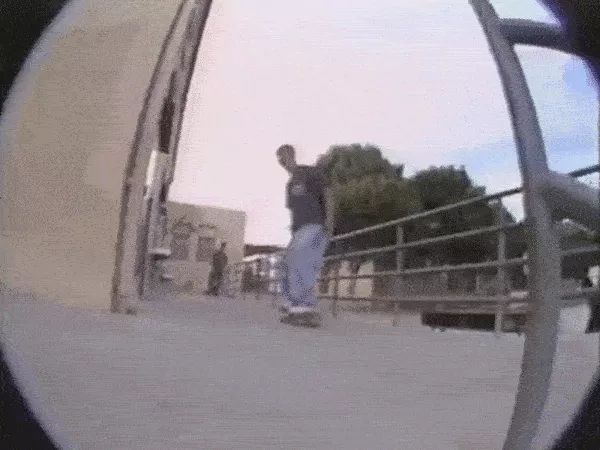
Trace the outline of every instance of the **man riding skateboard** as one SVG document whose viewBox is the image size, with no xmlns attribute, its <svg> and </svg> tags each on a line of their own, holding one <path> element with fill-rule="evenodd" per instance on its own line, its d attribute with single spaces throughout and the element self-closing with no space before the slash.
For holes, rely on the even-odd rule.
<svg viewBox="0 0 600 450">
<path fill-rule="evenodd" d="M 314 289 L 324 261 L 324 255 L 333 231 L 333 200 L 331 190 L 327 188 L 323 174 L 317 167 L 297 164 L 295 147 L 286 144 L 279 147 L 276 153 L 279 163 L 290 175 L 286 188 L 286 205 L 291 214 L 291 225 L 292 237 L 284 256 L 282 288 L 285 302 L 281 309 L 284 314 L 284 321 L 306 320 L 310 321 L 318 320 L 319 315 L 316 309 L 317 301 Z"/>
</svg>

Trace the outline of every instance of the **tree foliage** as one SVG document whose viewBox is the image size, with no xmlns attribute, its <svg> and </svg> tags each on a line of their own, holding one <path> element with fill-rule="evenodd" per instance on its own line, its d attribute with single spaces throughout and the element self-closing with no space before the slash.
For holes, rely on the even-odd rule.
<svg viewBox="0 0 600 450">
<path fill-rule="evenodd" d="M 336 190 L 338 202 L 336 232 L 340 234 L 378 224 L 416 213 L 420 211 L 420 202 L 412 186 L 405 180 L 392 178 L 381 175 L 369 175 L 338 186 Z M 389 226 L 373 232 L 360 235 L 348 241 L 350 249 L 362 249 L 394 245 L 396 241 L 396 226 Z M 396 256 L 393 252 L 387 255 L 383 255 L 376 261 L 386 267 L 393 267 Z"/>
<path fill-rule="evenodd" d="M 361 144 L 355 143 L 348 145 L 334 145 L 323 155 L 318 158 L 317 165 L 323 169 L 327 179 L 330 183 L 338 185 L 343 185 L 347 183 L 367 176 L 378 175 L 393 179 L 402 179 L 403 169 L 403 165 L 395 165 L 382 156 L 381 150 L 377 147 L 371 144 Z"/>
<path fill-rule="evenodd" d="M 336 211 L 335 234 L 343 234 L 420 211 L 421 207 L 417 194 L 410 182 L 402 178 L 403 166 L 393 164 L 383 156 L 380 149 L 372 145 L 351 144 L 346 146 L 341 145 L 333 146 L 317 160 L 317 166 L 321 167 L 334 191 L 336 199 Z M 331 252 L 343 252 L 395 244 L 396 238 L 396 227 L 389 227 L 376 232 L 360 235 L 355 238 L 345 240 L 330 248 Z M 389 254 L 388 260 L 393 260 Z"/>
<path fill-rule="evenodd" d="M 485 187 L 476 185 L 463 167 L 448 166 L 432 167 L 415 173 L 411 178 L 404 178 L 404 164 L 395 164 L 386 159 L 379 148 L 370 144 L 335 145 L 318 158 L 317 164 L 323 170 L 328 181 L 334 190 L 337 199 L 335 234 L 342 234 L 402 217 L 456 203 L 462 200 L 485 195 Z M 481 202 L 438 214 L 404 225 L 405 241 L 413 241 L 496 225 L 498 210 L 485 202 Z M 467 262 L 475 262 L 496 258 L 497 239 L 494 234 L 465 238 L 405 252 L 408 267 L 423 266 L 427 261 L 433 264 L 453 264 Z M 392 245 L 397 242 L 396 227 L 393 226 L 336 243 L 329 252 L 342 252 Z M 395 253 L 391 252 L 374 262 L 379 269 L 393 267 L 395 263 Z M 502 207 L 505 220 L 514 222 L 512 216 Z"/>
<path fill-rule="evenodd" d="M 442 166 L 429 168 L 418 172 L 411 177 L 425 211 L 432 210 L 468 199 L 484 196 L 486 192 L 485 187 L 475 185 L 464 167 Z M 416 233 L 408 238 L 414 240 L 440 236 L 468 231 L 476 228 L 489 227 L 497 223 L 499 211 L 491 206 L 486 202 L 479 202 L 431 216 L 421 221 L 421 226 L 415 227 Z M 433 264 L 455 264 L 469 262 L 480 262 L 494 257 L 497 249 L 496 238 L 492 234 L 454 240 L 426 248 L 417 249 L 413 253 L 413 257 L 408 260 L 418 267 L 424 260 L 429 260 Z M 509 221 L 513 220 L 506 210 L 501 211 Z"/>
</svg>

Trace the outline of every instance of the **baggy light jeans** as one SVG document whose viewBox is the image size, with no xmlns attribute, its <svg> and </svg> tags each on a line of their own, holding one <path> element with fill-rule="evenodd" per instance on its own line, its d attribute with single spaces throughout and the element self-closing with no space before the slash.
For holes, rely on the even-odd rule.
<svg viewBox="0 0 600 450">
<path fill-rule="evenodd" d="M 316 307 L 317 299 L 314 288 L 324 263 L 324 255 L 329 243 L 323 225 L 309 224 L 300 228 L 294 233 L 283 258 L 282 271 L 282 291 L 285 298 L 293 306 L 301 306 Z"/>
</svg>

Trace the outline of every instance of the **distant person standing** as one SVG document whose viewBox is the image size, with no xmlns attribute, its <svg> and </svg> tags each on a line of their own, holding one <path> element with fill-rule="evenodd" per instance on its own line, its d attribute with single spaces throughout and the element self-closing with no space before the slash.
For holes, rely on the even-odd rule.
<svg viewBox="0 0 600 450">
<path fill-rule="evenodd" d="M 291 214 L 291 225 L 292 237 L 285 254 L 282 265 L 283 269 L 282 285 L 285 302 L 281 309 L 285 320 L 307 320 L 314 325 L 313 319 L 318 320 L 319 316 L 316 309 L 317 301 L 314 289 L 324 261 L 324 254 L 329 244 L 329 239 L 333 231 L 333 219 L 332 196 L 319 169 L 313 166 L 300 165 L 296 164 L 296 153 L 293 146 L 287 144 L 279 147 L 276 152 L 279 163 L 290 175 L 286 188 L 286 205 Z"/>
<path fill-rule="evenodd" d="M 211 270 L 209 274 L 208 287 L 206 294 L 211 295 L 218 296 L 223 282 L 224 275 L 228 262 L 228 258 L 225 252 L 226 244 L 224 241 L 221 245 L 219 250 L 213 254 Z"/>
</svg>

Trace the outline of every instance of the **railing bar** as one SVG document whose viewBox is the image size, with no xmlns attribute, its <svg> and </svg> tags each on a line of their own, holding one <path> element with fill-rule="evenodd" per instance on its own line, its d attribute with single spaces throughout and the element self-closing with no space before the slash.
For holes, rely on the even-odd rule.
<svg viewBox="0 0 600 450">
<path fill-rule="evenodd" d="M 458 239 L 462 239 L 491 233 L 495 233 L 506 230 L 513 229 L 523 228 L 525 224 L 519 223 L 506 224 L 501 226 L 497 225 L 440 236 L 418 240 L 411 242 L 364 250 L 360 250 L 328 256 L 326 259 L 331 260 L 336 260 L 363 256 L 380 253 L 384 253 L 399 250 L 432 245 Z"/>
<path fill-rule="evenodd" d="M 488 195 L 470 198 L 450 205 L 445 205 L 438 208 L 422 212 L 409 216 L 397 219 L 339 235 L 333 236 L 331 242 L 349 238 L 386 228 L 391 226 L 398 225 L 425 218 L 436 215 L 440 213 L 449 211 L 474 204 L 492 201 L 500 198 L 517 194 L 521 192 L 523 188 L 520 187 Z"/>
<path fill-rule="evenodd" d="M 593 288 L 587 288 L 574 291 L 561 294 L 563 299 L 575 299 L 587 297 L 595 295 L 600 295 L 600 290 Z M 509 298 L 515 302 L 522 302 L 527 301 L 528 295 L 518 298 L 493 295 L 480 297 L 487 299 L 484 301 L 502 301 L 503 298 Z M 324 281 L 343 280 L 355 278 L 365 278 L 370 277 L 373 275 L 350 276 L 340 276 L 336 277 L 328 277 L 319 279 L 318 281 Z M 350 298 L 365 301 L 383 299 L 380 301 L 387 301 L 390 297 L 379 297 L 375 296 L 367 297 L 358 297 L 354 296 Z M 454 301 L 454 296 L 449 296 L 429 297 L 426 298 L 433 298 L 442 302 L 449 298 L 449 301 Z M 319 298 L 332 298 L 334 297 L 324 294 L 322 295 L 318 295 Z M 455 298 L 469 298 L 474 297 L 469 295 L 458 296 Z M 281 279 L 272 279 L 271 283 L 277 283 L 281 281 Z M 464 300 L 468 302 L 473 300 Z M 337 298 L 342 299 L 342 296 Z"/>
<path fill-rule="evenodd" d="M 424 274 L 454 271 L 458 271 L 478 269 L 495 268 L 503 266 L 516 266 L 524 264 L 527 261 L 523 258 L 513 258 L 511 259 L 507 259 L 504 263 L 500 263 L 497 261 L 492 261 L 477 263 L 472 263 L 450 266 L 438 266 L 413 269 L 405 269 L 402 271 L 388 271 L 374 272 L 370 274 L 354 275 L 341 275 L 337 277 L 340 279 L 383 277 L 406 275 L 406 276 Z M 318 278 L 323 281 L 334 278 L 331 277 Z"/>
<path fill-rule="evenodd" d="M 376 301 L 398 303 L 455 303 L 459 304 L 480 303 L 495 303 L 499 302 L 510 303 L 523 303 L 522 299 L 518 299 L 508 296 L 412 296 L 408 298 L 404 298 L 384 296 L 358 297 L 353 296 L 338 296 L 336 300 L 345 301 Z M 318 295 L 319 299 L 333 299 L 334 295 Z"/>
<path fill-rule="evenodd" d="M 440 303 L 471 304 L 477 303 L 484 304 L 493 304 L 501 302 L 507 305 L 522 304 L 527 304 L 528 296 L 518 298 L 507 295 L 473 296 L 475 295 L 433 296 L 412 296 L 407 298 L 403 298 L 387 296 L 372 296 L 368 297 L 346 296 L 339 296 L 335 297 L 334 295 L 323 294 L 317 296 L 321 299 L 331 299 L 335 298 L 339 301 L 376 301 L 396 303 L 429 303 L 433 304 Z M 600 289 L 592 288 L 587 288 L 577 291 L 572 291 L 561 294 L 562 300 L 574 300 L 589 297 L 600 296 Z"/>
<path fill-rule="evenodd" d="M 576 291 L 572 291 L 564 293 L 560 296 L 564 299 L 577 299 L 589 297 L 592 297 L 596 295 L 600 295 L 600 289 L 594 288 L 586 288 Z"/>
<path fill-rule="evenodd" d="M 333 242 L 354 237 L 358 235 L 376 231 L 392 226 L 406 223 L 436 215 L 443 212 L 447 212 L 461 207 L 468 206 L 473 204 L 487 202 L 518 194 L 522 192 L 522 187 L 515 188 L 483 196 L 470 198 L 450 205 L 445 205 L 439 208 L 426 211 L 420 213 L 386 222 L 332 237 L 331 240 Z M 600 171 L 600 164 L 597 164 L 573 171 L 567 173 L 567 175 L 577 178 L 592 174 Z"/>
<path fill-rule="evenodd" d="M 569 172 L 568 175 L 575 178 L 579 178 L 585 176 L 590 175 L 597 172 L 600 172 L 600 164 L 596 164 L 596 165 L 589 166 L 584 168 Z"/>
<path fill-rule="evenodd" d="M 579 247 L 565 250 L 561 252 L 563 256 L 571 256 L 590 253 L 595 253 L 600 252 L 600 246 L 598 245 L 590 245 L 583 247 Z"/>
<path fill-rule="evenodd" d="M 399 249 L 410 248 L 410 246 L 406 246 L 404 245 L 398 245 L 381 247 L 374 249 L 357 251 L 336 255 L 332 255 L 325 258 L 326 261 L 334 261 L 342 259 L 349 259 L 363 256 L 367 256 L 391 252 Z M 593 253 L 600 251 L 600 246 L 590 245 L 566 250 L 562 252 L 563 256 L 571 256 L 580 254 Z"/>
<path fill-rule="evenodd" d="M 319 277 L 317 281 L 330 281 L 336 279 L 340 280 L 349 279 L 360 279 L 397 276 L 397 277 L 424 274 L 444 272 L 452 272 L 477 269 L 492 269 L 500 267 L 506 267 L 522 265 L 528 263 L 527 258 L 514 258 L 506 260 L 504 263 L 497 261 L 491 261 L 479 263 L 472 263 L 450 266 L 440 266 L 412 269 L 405 269 L 401 271 L 385 271 L 375 272 L 368 274 L 344 275 L 339 275 L 336 277 Z M 600 246 L 596 246 L 592 245 L 581 248 L 570 249 L 562 252 L 562 256 L 566 257 L 589 253 L 600 252 Z M 281 278 L 272 279 L 273 282 L 280 282 Z"/>
<path fill-rule="evenodd" d="M 400 249 L 405 248 L 411 248 L 440 243 L 454 239 L 457 239 L 476 236 L 489 233 L 494 233 L 511 229 L 515 229 L 524 227 L 524 224 L 520 223 L 513 223 L 509 224 L 497 225 L 452 234 L 419 240 L 407 243 L 395 247 Z"/>
</svg>

